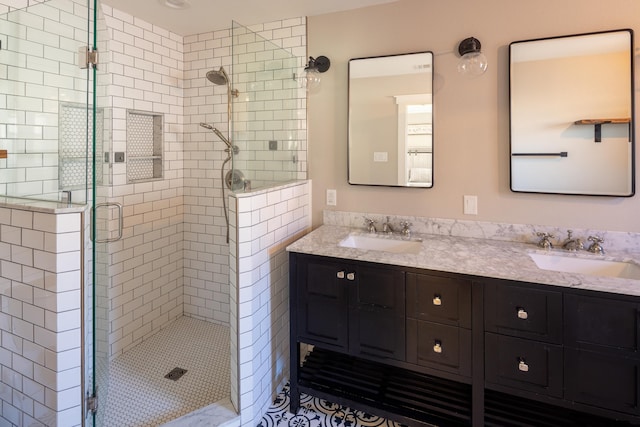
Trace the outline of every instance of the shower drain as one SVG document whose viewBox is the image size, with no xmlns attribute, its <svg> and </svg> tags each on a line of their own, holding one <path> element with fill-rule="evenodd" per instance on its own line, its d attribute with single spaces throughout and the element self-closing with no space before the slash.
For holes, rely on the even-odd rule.
<svg viewBox="0 0 640 427">
<path fill-rule="evenodd" d="M 187 371 L 188 370 L 181 368 L 177 367 L 173 369 L 167 374 L 164 377 L 171 380 L 176 381 L 182 377 Z"/>
</svg>

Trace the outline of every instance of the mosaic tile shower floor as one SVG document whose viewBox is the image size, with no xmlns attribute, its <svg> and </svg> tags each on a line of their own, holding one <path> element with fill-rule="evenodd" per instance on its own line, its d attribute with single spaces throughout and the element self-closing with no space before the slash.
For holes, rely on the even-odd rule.
<svg viewBox="0 0 640 427">
<path fill-rule="evenodd" d="M 300 409 L 296 415 L 289 412 L 289 385 L 287 384 L 263 417 L 257 427 L 383 427 L 403 427 L 403 425 L 380 417 L 353 410 L 347 407 L 329 402 L 323 399 L 315 398 L 305 394 L 301 395 Z"/>
<path fill-rule="evenodd" d="M 110 366 L 110 387 L 105 416 L 105 427 L 148 427 L 160 425 L 202 407 L 230 396 L 229 328 L 224 326 L 186 317 L 182 317 L 144 342 L 113 360 Z M 187 369 L 186 375 L 175 381 L 163 377 L 176 367 Z"/>
</svg>

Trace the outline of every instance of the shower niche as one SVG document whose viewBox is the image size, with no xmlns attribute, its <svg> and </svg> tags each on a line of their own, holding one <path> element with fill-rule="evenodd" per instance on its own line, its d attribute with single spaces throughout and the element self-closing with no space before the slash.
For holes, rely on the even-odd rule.
<svg viewBox="0 0 640 427">
<path fill-rule="evenodd" d="M 87 140 L 91 141 L 93 137 L 93 117 L 85 104 L 65 102 L 59 104 L 58 125 L 59 132 L 58 151 L 58 187 L 59 191 L 83 190 L 92 184 L 93 173 L 92 169 L 93 165 L 89 158 Z M 95 115 L 95 149 L 99 154 L 104 148 L 104 108 L 96 108 Z M 96 185 L 102 185 L 103 169 L 103 162 L 96 162 Z"/>
<path fill-rule="evenodd" d="M 132 183 L 159 179 L 163 178 L 163 115 L 161 114 L 137 110 L 127 110 L 127 156 L 126 160 L 127 168 L 127 182 Z"/>
</svg>

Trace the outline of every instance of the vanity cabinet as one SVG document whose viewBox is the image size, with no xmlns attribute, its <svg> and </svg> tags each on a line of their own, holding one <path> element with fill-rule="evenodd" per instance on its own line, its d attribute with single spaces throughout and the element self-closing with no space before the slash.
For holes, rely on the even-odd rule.
<svg viewBox="0 0 640 427">
<path fill-rule="evenodd" d="M 290 391 L 290 410 L 297 411 L 303 393 L 395 420 L 411 426 L 439 425 L 444 426 L 619 426 L 640 425 L 640 297 L 465 275 L 295 253 L 290 253 L 291 376 Z"/>
</svg>

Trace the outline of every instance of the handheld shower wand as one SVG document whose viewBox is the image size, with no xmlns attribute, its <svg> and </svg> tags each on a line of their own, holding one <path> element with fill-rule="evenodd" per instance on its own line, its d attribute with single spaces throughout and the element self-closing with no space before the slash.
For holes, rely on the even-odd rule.
<svg viewBox="0 0 640 427">
<path fill-rule="evenodd" d="M 231 143 L 218 129 L 211 125 L 207 123 L 201 122 L 199 125 L 204 128 L 208 129 L 214 132 L 219 139 L 221 140 L 226 144 L 229 149 L 233 149 L 233 147 Z"/>
</svg>

